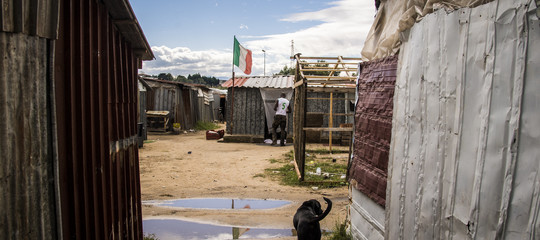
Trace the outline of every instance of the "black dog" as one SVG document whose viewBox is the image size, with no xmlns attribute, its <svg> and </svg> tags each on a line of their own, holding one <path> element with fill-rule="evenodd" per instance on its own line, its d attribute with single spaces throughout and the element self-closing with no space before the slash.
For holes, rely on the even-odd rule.
<svg viewBox="0 0 540 240">
<path fill-rule="evenodd" d="M 327 202 L 328 206 L 324 212 L 322 211 L 320 203 L 317 200 L 313 199 L 304 202 L 298 209 L 293 219 L 293 223 L 298 235 L 298 240 L 314 240 L 321 239 L 321 231 L 319 221 L 326 217 L 330 211 L 332 207 L 332 203 L 330 199 L 323 197 L 323 199 Z"/>
</svg>

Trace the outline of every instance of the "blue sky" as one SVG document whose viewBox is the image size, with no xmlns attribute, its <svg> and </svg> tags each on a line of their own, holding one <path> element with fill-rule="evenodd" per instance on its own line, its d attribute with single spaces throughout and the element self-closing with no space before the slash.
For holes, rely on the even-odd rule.
<svg viewBox="0 0 540 240">
<path fill-rule="evenodd" d="M 252 75 L 263 75 L 264 61 L 263 48 L 266 52 L 266 75 L 276 73 L 286 65 L 290 65 L 291 40 L 294 40 L 295 53 L 300 52 L 305 56 L 341 56 L 359 57 L 362 46 L 373 21 L 375 10 L 372 0 L 341 0 L 333 1 L 313 0 L 309 1 L 296 0 L 168 0 L 130 0 L 131 5 L 151 47 L 156 57 L 153 61 L 144 62 L 142 72 L 149 74 L 157 74 L 162 72 L 185 76 L 196 73 L 226 79 L 231 77 L 233 36 L 235 35 L 242 45 L 253 52 L 253 64 Z M 236 75 L 244 75 L 237 68 Z"/>
</svg>

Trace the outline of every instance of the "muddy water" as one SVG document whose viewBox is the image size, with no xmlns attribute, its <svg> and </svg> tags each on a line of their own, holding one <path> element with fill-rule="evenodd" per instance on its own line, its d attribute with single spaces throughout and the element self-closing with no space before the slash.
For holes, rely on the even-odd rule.
<svg viewBox="0 0 540 240">
<path fill-rule="evenodd" d="M 205 224 L 173 219 L 148 219 L 143 221 L 143 230 L 145 234 L 155 234 L 156 237 L 161 240 L 186 239 L 192 240 L 205 239 L 258 239 L 266 239 L 290 236 L 294 236 L 294 230 L 290 229 L 267 229 L 257 228 L 235 227 Z"/>
</svg>

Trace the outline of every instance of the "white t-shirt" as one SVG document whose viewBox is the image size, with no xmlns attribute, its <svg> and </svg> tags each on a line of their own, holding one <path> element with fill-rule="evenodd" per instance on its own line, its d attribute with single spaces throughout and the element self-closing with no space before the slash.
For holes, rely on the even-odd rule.
<svg viewBox="0 0 540 240">
<path fill-rule="evenodd" d="M 278 107 L 276 113 L 276 115 L 282 115 L 286 116 L 287 114 L 287 109 L 289 105 L 289 100 L 288 100 L 284 98 L 278 98 Z"/>
</svg>

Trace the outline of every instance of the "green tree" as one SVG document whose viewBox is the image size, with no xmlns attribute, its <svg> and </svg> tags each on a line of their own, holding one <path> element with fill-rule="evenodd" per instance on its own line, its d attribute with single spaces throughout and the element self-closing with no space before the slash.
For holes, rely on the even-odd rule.
<svg viewBox="0 0 540 240">
<path fill-rule="evenodd" d="M 184 82 L 188 79 L 184 76 L 180 75 L 179 75 L 175 78 L 175 81 Z"/>
<path fill-rule="evenodd" d="M 283 69 L 281 69 L 279 73 L 273 74 L 274 76 L 279 75 L 295 75 L 296 73 L 296 68 L 289 68 L 289 67 L 285 65 Z"/>
<path fill-rule="evenodd" d="M 157 77 L 158 79 L 165 80 L 170 80 L 170 81 L 174 80 L 174 78 L 171 73 L 160 73 Z"/>
</svg>

